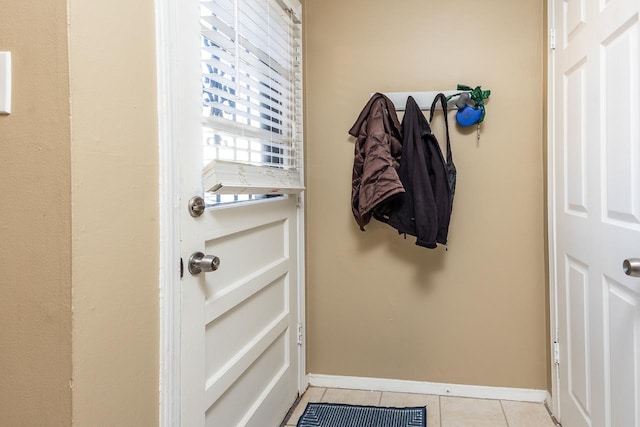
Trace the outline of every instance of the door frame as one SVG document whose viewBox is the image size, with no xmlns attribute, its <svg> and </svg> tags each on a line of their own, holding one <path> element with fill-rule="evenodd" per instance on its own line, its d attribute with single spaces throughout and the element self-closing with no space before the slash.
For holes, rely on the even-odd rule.
<svg viewBox="0 0 640 427">
<path fill-rule="evenodd" d="M 159 427 L 176 427 L 181 425 L 181 297 L 180 260 L 181 254 L 180 231 L 180 209 L 187 209 L 187 202 L 180 200 L 180 169 L 178 111 L 178 93 L 176 87 L 177 71 L 176 56 L 179 21 L 175 0 L 155 0 L 156 49 L 158 126 L 159 196 L 159 399 Z M 298 345 L 298 366 L 297 381 L 299 395 L 306 390 L 308 383 L 306 372 L 306 354 L 305 237 L 305 193 L 298 194 L 298 234 L 297 239 L 298 261 L 297 293 L 298 297 L 298 322 L 301 326 L 302 343 Z M 304 168 L 300 167 L 301 175 L 304 178 Z"/>
<path fill-rule="evenodd" d="M 179 426 L 181 421 L 181 388 L 180 361 L 181 314 L 180 275 L 180 229 L 179 196 L 180 192 L 179 147 L 179 134 L 176 122 L 178 117 L 177 104 L 177 93 L 174 82 L 177 75 L 175 56 L 177 31 L 176 4 L 171 0 L 155 0 L 158 125 L 159 195 L 159 385 L 159 427 Z"/>
<path fill-rule="evenodd" d="M 556 257 L 556 241 L 557 237 L 555 216 L 556 204 L 556 181 L 555 168 L 556 164 L 555 153 L 556 144 L 555 135 L 555 98 L 556 94 L 555 83 L 555 46 L 556 42 L 555 27 L 555 6 L 556 0 L 547 0 L 546 44 L 547 56 L 547 86 L 546 90 L 547 98 L 546 104 L 547 112 L 546 134 L 547 140 L 547 208 L 548 268 L 549 292 L 549 313 L 550 317 L 549 326 L 549 334 L 550 340 L 549 345 L 551 369 L 551 399 L 549 403 L 551 411 L 555 417 L 559 419 L 561 415 L 561 409 L 559 403 L 559 366 L 556 362 L 555 344 L 558 338 L 557 284 Z"/>
</svg>

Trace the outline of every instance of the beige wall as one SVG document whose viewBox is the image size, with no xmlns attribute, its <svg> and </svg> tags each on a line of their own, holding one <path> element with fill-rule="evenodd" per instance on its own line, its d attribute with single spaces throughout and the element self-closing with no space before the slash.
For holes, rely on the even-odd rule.
<svg viewBox="0 0 640 427">
<path fill-rule="evenodd" d="M 69 5 L 70 27 L 70 62 L 72 129 L 73 269 L 73 424 L 79 426 L 103 425 L 122 426 L 156 426 L 158 422 L 158 338 L 159 332 L 158 261 L 158 159 L 155 65 L 154 0 L 117 0 L 99 3 L 82 0 L 70 0 Z"/>
<path fill-rule="evenodd" d="M 71 416 L 71 285 L 69 97 L 65 0 L 53 0 L 36 4 L 8 0 L 0 0 L 0 51 L 12 51 L 13 68 L 13 105 L 11 116 L 0 116 L 0 328 L 0 424 L 8 426 L 64 426 L 70 424 Z"/>
<path fill-rule="evenodd" d="M 392 378 L 422 381 L 547 389 L 547 329 L 544 248 L 542 78 L 543 2 L 532 0 L 514 2 L 465 0 L 453 2 L 413 0 L 392 3 L 382 0 L 306 0 L 305 5 L 305 45 L 307 217 L 307 247 L 308 371 L 312 373 Z M 431 251 L 415 246 L 413 238 L 402 239 L 392 228 L 373 221 L 362 234 L 349 211 L 354 140 L 346 134 L 372 91 L 414 91 L 455 89 L 456 83 L 479 84 L 492 91 L 479 145 L 475 140 L 475 129 L 453 130 L 452 139 L 458 182 L 447 251 L 441 249 Z"/>
<path fill-rule="evenodd" d="M 158 202 L 154 22 L 153 1 L 93 3 L 76 0 L 69 3 L 70 35 L 68 39 L 67 1 L 39 2 L 37 6 L 0 0 L 0 50 L 13 51 L 13 114 L 0 117 L 0 195 L 0 234 L 1 286 L 4 298 L 0 298 L 0 424 L 15 426 L 65 426 L 72 425 L 158 425 Z"/>
</svg>

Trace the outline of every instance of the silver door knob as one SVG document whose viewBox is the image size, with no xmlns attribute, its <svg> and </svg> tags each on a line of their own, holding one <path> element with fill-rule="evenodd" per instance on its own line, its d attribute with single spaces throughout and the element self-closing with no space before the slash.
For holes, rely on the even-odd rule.
<svg viewBox="0 0 640 427">
<path fill-rule="evenodd" d="M 632 259 L 627 259 L 623 261 L 623 269 L 626 275 L 628 275 L 634 277 L 640 277 L 640 259 L 636 258 L 630 258 Z"/>
<path fill-rule="evenodd" d="M 219 268 L 220 264 L 220 260 L 217 256 L 209 255 L 205 255 L 201 252 L 195 252 L 189 257 L 188 270 L 192 275 L 196 275 L 202 272 L 208 272 L 215 271 Z"/>
</svg>

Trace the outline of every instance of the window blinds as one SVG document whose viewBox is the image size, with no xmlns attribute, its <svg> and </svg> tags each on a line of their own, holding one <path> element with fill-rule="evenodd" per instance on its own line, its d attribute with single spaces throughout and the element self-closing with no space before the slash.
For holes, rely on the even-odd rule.
<svg viewBox="0 0 640 427">
<path fill-rule="evenodd" d="M 221 194 L 248 193 L 257 194 L 298 192 L 303 189 L 301 179 L 302 110 L 301 37 L 300 6 L 297 0 L 215 0 L 200 2 L 201 20 L 202 113 L 204 161 L 207 165 L 203 173 L 205 190 Z"/>
</svg>

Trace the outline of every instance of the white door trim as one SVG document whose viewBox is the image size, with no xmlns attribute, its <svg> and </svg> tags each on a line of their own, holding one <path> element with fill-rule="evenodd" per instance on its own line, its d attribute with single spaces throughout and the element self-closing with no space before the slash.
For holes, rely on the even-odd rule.
<svg viewBox="0 0 640 427">
<path fill-rule="evenodd" d="M 555 193 L 556 189 L 555 164 L 555 103 L 555 39 L 555 0 L 547 0 L 547 7 L 548 20 L 547 25 L 547 105 L 547 199 L 548 207 L 547 216 L 548 238 L 549 285 L 550 341 L 549 345 L 551 366 L 551 411 L 556 418 L 560 416 L 559 399 L 559 373 L 558 366 L 555 362 L 554 343 L 558 338 L 557 306 L 556 253 Z"/>
<path fill-rule="evenodd" d="M 159 427 L 179 427 L 181 422 L 181 380 L 180 373 L 181 361 L 180 346 L 181 341 L 180 244 L 180 176 L 178 143 L 179 139 L 178 129 L 175 124 L 178 116 L 176 86 L 175 82 L 177 77 L 176 62 L 177 18 L 176 3 L 170 0 L 155 0 L 156 24 L 157 84 L 159 161 L 159 312 L 160 335 L 159 350 Z M 303 338 L 302 343 L 298 349 L 298 389 L 301 395 L 308 386 L 306 372 L 306 323 L 304 218 L 305 214 L 304 192 L 299 195 L 298 224 L 298 321 L 301 325 Z"/>
<path fill-rule="evenodd" d="M 298 293 L 298 323 L 302 329 L 298 332 L 302 334 L 301 344 L 298 348 L 298 391 L 301 396 L 308 387 L 306 364 L 306 263 L 305 231 L 306 190 L 297 194 L 298 200 L 297 222 L 298 226 L 297 240 L 298 258 L 298 275 L 297 279 Z M 299 170 L 303 188 L 306 184 L 304 164 L 305 153 L 304 140 L 304 100 L 300 106 L 302 109 L 300 116 L 303 117 L 303 123 L 298 125 L 303 127 L 303 134 L 299 149 L 302 153 L 302 160 L 300 163 Z M 302 84 L 304 88 L 304 53 L 301 47 L 300 56 L 300 71 L 302 74 Z M 304 33 L 304 24 L 303 22 L 302 41 L 302 46 L 305 46 Z M 299 19 L 304 20 L 301 14 Z M 304 89 L 302 98 L 304 99 Z"/>
<path fill-rule="evenodd" d="M 297 282 L 298 290 L 298 323 L 302 329 L 298 332 L 302 334 L 301 342 L 298 346 L 298 391 L 301 396 L 308 387 L 308 381 L 306 369 L 306 299 L 305 288 L 306 290 L 305 279 L 306 275 L 305 268 L 306 263 L 305 240 L 305 224 L 304 220 L 305 214 L 305 191 L 298 195 L 298 233 L 298 239 L 297 243 L 298 249 L 298 278 Z M 301 171 L 302 176 L 304 176 L 302 169 Z"/>
<path fill-rule="evenodd" d="M 180 399 L 180 331 L 181 327 L 180 294 L 180 256 L 179 169 L 178 130 L 175 124 L 178 116 L 175 83 L 177 72 L 175 66 L 175 41 L 177 36 L 176 3 L 170 0 L 155 0 L 156 20 L 157 89 L 158 115 L 159 169 L 159 320 L 160 327 L 159 368 L 159 426 L 164 427 L 174 427 L 180 425 L 181 404 Z"/>
</svg>

